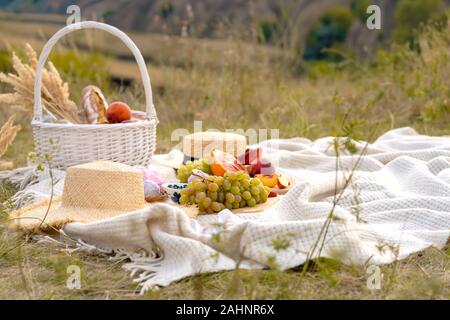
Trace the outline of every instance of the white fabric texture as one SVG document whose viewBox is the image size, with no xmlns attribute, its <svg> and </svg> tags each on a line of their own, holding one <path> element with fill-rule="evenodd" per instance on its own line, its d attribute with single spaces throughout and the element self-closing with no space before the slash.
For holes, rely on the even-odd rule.
<svg viewBox="0 0 450 320">
<path fill-rule="evenodd" d="M 283 270 L 303 264 L 307 260 L 319 256 L 337 259 L 344 263 L 360 265 L 389 263 L 431 246 L 441 248 L 446 245 L 450 232 L 450 138 L 419 135 L 412 128 L 401 128 L 387 132 L 370 145 L 360 142 L 355 142 L 360 151 L 365 148 L 365 156 L 343 152 L 337 159 L 332 145 L 335 138 L 324 138 L 313 141 L 301 138 L 266 141 L 260 144 L 264 154 L 277 164 L 279 171 L 295 179 L 295 186 L 272 207 L 261 213 L 236 215 L 225 209 L 218 215 L 205 215 L 191 221 L 181 209 L 167 204 L 156 204 L 147 209 L 102 221 L 87 224 L 71 223 L 65 226 L 64 232 L 71 237 L 103 249 L 126 252 L 131 261 L 123 266 L 131 270 L 144 291 L 155 286 L 165 286 L 176 280 L 196 274 L 241 268 L 254 269 L 275 266 Z M 154 164 L 180 157 L 176 150 L 166 155 L 155 156 Z"/>
</svg>

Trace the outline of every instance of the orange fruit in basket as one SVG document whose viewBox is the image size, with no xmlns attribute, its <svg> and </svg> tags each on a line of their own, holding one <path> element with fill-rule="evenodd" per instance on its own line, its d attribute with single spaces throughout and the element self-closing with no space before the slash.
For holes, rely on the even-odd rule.
<svg viewBox="0 0 450 320">
<path fill-rule="evenodd" d="M 227 172 L 232 172 L 245 171 L 245 166 L 242 164 L 232 155 L 219 150 L 213 150 L 211 154 L 211 162 L 210 167 L 213 174 L 217 176 L 223 176 Z"/>
</svg>

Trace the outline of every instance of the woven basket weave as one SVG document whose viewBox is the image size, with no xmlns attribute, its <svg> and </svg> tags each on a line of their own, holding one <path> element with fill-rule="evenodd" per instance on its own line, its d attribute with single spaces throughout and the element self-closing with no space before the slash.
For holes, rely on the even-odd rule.
<svg viewBox="0 0 450 320">
<path fill-rule="evenodd" d="M 131 165 L 148 165 L 156 147 L 156 128 L 158 121 L 153 101 L 150 78 L 143 57 L 136 45 L 126 34 L 114 27 L 106 24 L 93 21 L 85 21 L 66 26 L 53 35 L 43 48 L 37 67 L 34 92 L 35 101 L 34 110 L 34 118 L 32 123 L 36 153 L 51 159 L 52 167 L 62 169 L 75 165 L 96 160 L 109 160 Z M 57 41 L 65 35 L 74 31 L 89 28 L 104 30 L 120 38 L 133 53 L 139 68 L 145 92 L 147 119 L 137 122 L 118 124 L 67 124 L 42 122 L 42 110 L 41 89 L 42 73 L 50 52 Z"/>
</svg>

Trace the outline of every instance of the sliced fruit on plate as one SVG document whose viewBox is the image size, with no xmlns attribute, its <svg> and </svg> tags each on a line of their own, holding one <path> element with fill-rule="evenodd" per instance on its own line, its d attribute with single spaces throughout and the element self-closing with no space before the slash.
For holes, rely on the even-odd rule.
<svg viewBox="0 0 450 320">
<path fill-rule="evenodd" d="M 219 150 L 213 150 L 211 154 L 211 162 L 210 166 L 212 173 L 216 176 L 223 176 L 227 172 L 234 172 L 245 171 L 245 166 L 242 164 L 232 155 Z"/>
<path fill-rule="evenodd" d="M 263 184 L 265 186 L 272 188 L 278 185 L 279 181 L 278 180 L 278 175 L 274 174 L 266 175 L 260 174 L 256 174 L 255 177 L 256 178 L 260 180 Z"/>
<path fill-rule="evenodd" d="M 289 187 L 289 180 L 286 176 L 281 174 L 277 174 L 278 178 L 278 187 L 281 189 L 285 189 Z"/>
<path fill-rule="evenodd" d="M 268 195 L 269 198 L 277 197 L 277 193 L 273 191 L 270 191 Z"/>
</svg>

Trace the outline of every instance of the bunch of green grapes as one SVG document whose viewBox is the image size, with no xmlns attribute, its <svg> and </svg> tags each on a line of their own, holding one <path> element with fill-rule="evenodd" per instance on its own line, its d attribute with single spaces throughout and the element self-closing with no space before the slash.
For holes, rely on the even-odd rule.
<svg viewBox="0 0 450 320">
<path fill-rule="evenodd" d="M 209 163 L 204 159 L 200 159 L 200 160 L 191 161 L 187 161 L 185 165 L 181 166 L 177 171 L 177 177 L 180 181 L 181 182 L 186 183 L 191 175 L 193 170 L 197 169 L 203 171 L 204 173 L 211 174 L 211 171 Z"/>
<path fill-rule="evenodd" d="M 181 190 L 180 204 L 184 205 L 189 204 L 194 204 L 198 206 L 200 212 L 209 213 L 218 212 L 226 208 L 231 209 L 236 209 L 246 207 L 253 207 L 258 204 L 266 202 L 270 191 L 267 187 L 264 187 L 259 179 L 250 177 L 246 172 L 237 172 L 235 173 L 226 173 L 224 177 L 218 176 L 210 176 L 203 179 L 199 177 L 192 180 L 185 189 Z"/>
</svg>

